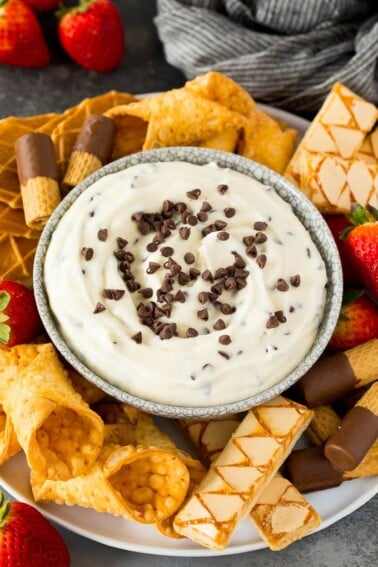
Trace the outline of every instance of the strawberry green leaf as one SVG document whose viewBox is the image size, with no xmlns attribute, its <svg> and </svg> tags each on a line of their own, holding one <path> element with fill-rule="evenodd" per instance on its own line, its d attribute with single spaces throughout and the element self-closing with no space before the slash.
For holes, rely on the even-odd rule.
<svg viewBox="0 0 378 567">
<path fill-rule="evenodd" d="M 3 311 L 9 304 L 11 298 L 9 293 L 2 291 L 0 291 L 0 311 Z"/>
<path fill-rule="evenodd" d="M 346 217 L 355 225 L 361 225 L 370 222 L 369 216 L 367 211 L 362 205 L 358 204 L 354 204 L 353 203 L 351 213 Z"/>
<path fill-rule="evenodd" d="M 356 300 L 363 295 L 364 295 L 365 291 L 362 289 L 354 289 L 350 288 L 345 290 L 343 296 L 342 304 L 345 305 L 349 303 L 351 303 Z"/>
<path fill-rule="evenodd" d="M 4 323 L 1 323 L 0 326 L 0 343 L 5 345 L 8 343 L 10 336 L 11 330 L 10 326 Z"/>
</svg>

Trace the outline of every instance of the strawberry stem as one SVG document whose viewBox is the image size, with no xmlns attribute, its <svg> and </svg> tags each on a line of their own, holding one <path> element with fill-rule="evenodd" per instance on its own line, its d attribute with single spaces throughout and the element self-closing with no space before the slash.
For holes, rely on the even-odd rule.
<svg viewBox="0 0 378 567">
<path fill-rule="evenodd" d="M 59 8 L 55 11 L 55 15 L 58 19 L 62 19 L 65 15 L 69 14 L 82 13 L 86 12 L 88 8 L 95 0 L 80 0 L 78 4 L 77 5 L 72 7 L 66 6 L 64 4 L 60 4 Z"/>
<path fill-rule="evenodd" d="M 361 225 L 370 222 L 369 216 L 366 209 L 361 205 L 360 204 L 356 204 L 351 207 L 353 208 L 352 209 L 350 215 L 347 215 L 347 218 L 355 225 Z"/>
<path fill-rule="evenodd" d="M 9 0 L 0 0 L 0 8 L 5 5 L 8 1 Z"/>
<path fill-rule="evenodd" d="M 7 521 L 7 519 L 11 506 L 9 501 L 5 499 L 4 495 L 1 491 L 0 494 L 0 529 L 4 527 Z"/>
</svg>

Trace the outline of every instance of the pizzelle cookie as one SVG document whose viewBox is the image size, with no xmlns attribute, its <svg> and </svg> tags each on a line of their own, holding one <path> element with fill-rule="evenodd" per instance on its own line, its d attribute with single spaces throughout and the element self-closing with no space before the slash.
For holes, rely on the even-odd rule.
<svg viewBox="0 0 378 567">
<path fill-rule="evenodd" d="M 296 441 L 312 419 L 312 412 L 303 406 L 279 396 L 273 400 L 250 410 L 222 452 L 211 466 L 207 474 L 186 504 L 177 515 L 174 522 L 174 530 L 206 547 L 213 549 L 225 549 L 239 522 L 251 509 L 282 463 L 290 452 Z"/>
</svg>

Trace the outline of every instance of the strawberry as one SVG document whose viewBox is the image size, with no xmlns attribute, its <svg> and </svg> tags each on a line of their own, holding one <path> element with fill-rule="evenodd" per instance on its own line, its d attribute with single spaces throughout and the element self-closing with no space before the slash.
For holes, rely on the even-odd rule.
<svg viewBox="0 0 378 567">
<path fill-rule="evenodd" d="M 344 284 L 345 287 L 362 286 L 362 282 L 358 281 L 357 275 L 352 266 L 345 243 L 341 236 L 345 231 L 351 227 L 351 223 L 345 215 L 337 214 L 339 215 L 324 215 L 324 218 L 334 238 L 340 257 L 342 268 Z"/>
<path fill-rule="evenodd" d="M 378 308 L 369 298 L 364 291 L 354 290 L 350 290 L 344 294 L 343 303 L 338 321 L 328 346 L 331 351 L 339 351 L 348 349 L 378 337 Z"/>
<path fill-rule="evenodd" d="M 39 12 L 47 12 L 56 10 L 59 6 L 60 5 L 62 4 L 63 0 L 23 0 L 23 1 L 36 11 Z"/>
<path fill-rule="evenodd" d="M 27 343 L 34 339 L 40 333 L 42 326 L 37 309 L 33 292 L 23 285 L 16 282 L 4 280 L 0 282 L 0 348 L 10 347 L 16 344 Z"/>
<path fill-rule="evenodd" d="M 349 217 L 354 226 L 344 232 L 342 236 L 345 243 L 345 249 L 352 264 L 353 268 L 366 289 L 371 293 L 373 298 L 378 301 L 378 210 L 371 206 L 366 209 L 360 205 L 356 205 Z"/>
<path fill-rule="evenodd" d="M 121 16 L 115 5 L 109 0 L 81 0 L 75 8 L 62 8 L 58 13 L 59 20 L 58 29 L 58 36 L 62 46 L 71 58 L 79 64 L 87 69 L 99 72 L 109 71 L 118 66 L 122 58 L 125 44 L 125 38 Z"/>
<path fill-rule="evenodd" d="M 0 566 L 5 567 L 19 567 L 23 566 L 36 567 L 70 567 L 70 556 L 66 545 L 62 537 L 56 529 L 43 517 L 41 513 L 32 506 L 21 502 L 10 502 L 6 500 L 0 491 Z"/>
<path fill-rule="evenodd" d="M 50 56 L 47 44 L 44 38 L 40 24 L 32 9 L 21 0 L 0 0 L 0 63 L 25 67 L 42 67 L 48 64 L 50 60 Z"/>
</svg>

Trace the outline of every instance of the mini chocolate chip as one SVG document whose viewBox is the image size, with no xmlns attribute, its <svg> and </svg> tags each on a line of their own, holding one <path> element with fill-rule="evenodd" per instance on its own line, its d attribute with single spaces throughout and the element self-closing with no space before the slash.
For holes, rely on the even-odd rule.
<svg viewBox="0 0 378 567">
<path fill-rule="evenodd" d="M 155 262 L 149 262 L 148 269 L 147 267 L 146 271 L 148 274 L 152 274 L 157 271 L 160 267 L 160 264 L 159 264 Z"/>
<path fill-rule="evenodd" d="M 267 258 L 265 254 L 261 254 L 256 258 L 256 262 L 258 266 L 262 269 L 264 268 L 266 264 Z"/>
<path fill-rule="evenodd" d="M 233 277 L 229 277 L 224 280 L 224 286 L 226 290 L 233 290 L 237 288 L 237 284 L 235 278 Z"/>
<path fill-rule="evenodd" d="M 266 222 L 260 221 L 258 221 L 254 223 L 253 228 L 258 231 L 262 231 L 266 230 L 267 226 L 268 226 Z"/>
<path fill-rule="evenodd" d="M 173 256 L 171 255 L 174 253 L 174 249 L 172 247 L 166 246 L 161 248 L 161 254 L 165 257 Z"/>
<path fill-rule="evenodd" d="M 252 244 L 252 245 L 247 247 L 246 251 L 247 255 L 254 257 L 254 258 L 257 257 L 257 250 L 256 246 Z"/>
<path fill-rule="evenodd" d="M 193 254 L 191 252 L 187 252 L 184 256 L 184 261 L 188 264 L 193 264 L 195 262 L 195 258 Z"/>
<path fill-rule="evenodd" d="M 95 213 L 95 211 L 90 211 L 89 215 L 90 217 L 94 217 Z"/>
<path fill-rule="evenodd" d="M 118 300 L 122 298 L 125 292 L 125 290 L 104 288 L 102 292 L 102 294 L 105 298 L 113 300 Z"/>
<path fill-rule="evenodd" d="M 209 318 L 207 309 L 202 309 L 198 311 L 197 310 L 197 315 L 199 319 L 207 321 L 208 319 Z"/>
<path fill-rule="evenodd" d="M 129 271 L 131 270 L 124 270 L 126 271 L 122 272 L 122 279 L 126 282 L 131 280 L 135 280 L 135 276 Z"/>
<path fill-rule="evenodd" d="M 161 231 L 160 231 L 164 238 L 166 238 L 171 235 L 171 233 L 170 229 L 166 226 L 163 225 L 161 228 Z"/>
<path fill-rule="evenodd" d="M 188 338 L 192 338 L 198 336 L 198 331 L 195 329 L 191 327 L 189 327 L 186 331 L 186 337 Z"/>
<path fill-rule="evenodd" d="M 214 223 L 203 228 L 201 232 L 202 236 L 206 237 L 207 235 L 216 230 Z"/>
<path fill-rule="evenodd" d="M 222 230 L 227 226 L 227 222 L 224 221 L 220 219 L 217 219 L 214 224 L 216 229 L 218 230 Z"/>
<path fill-rule="evenodd" d="M 106 309 L 104 305 L 102 303 L 98 302 L 97 301 L 95 308 L 93 312 L 95 314 L 99 313 L 105 310 Z"/>
<path fill-rule="evenodd" d="M 131 337 L 137 344 L 141 344 L 142 342 L 142 334 L 140 331 Z"/>
<path fill-rule="evenodd" d="M 144 298 L 148 298 L 152 297 L 153 293 L 153 292 L 152 288 L 150 288 L 146 287 L 148 288 L 143 288 L 138 291 Z"/>
<path fill-rule="evenodd" d="M 178 213 L 180 214 L 185 211 L 187 207 L 186 203 L 182 202 L 179 202 L 175 204 L 175 207 Z"/>
<path fill-rule="evenodd" d="M 163 327 L 159 334 L 160 338 L 160 339 L 165 340 L 170 339 L 174 336 L 175 332 L 175 324 L 171 323 L 163 326 Z"/>
<path fill-rule="evenodd" d="M 275 312 L 275 315 L 280 323 L 285 323 L 287 320 L 285 316 L 283 311 L 281 310 L 279 310 Z"/>
<path fill-rule="evenodd" d="M 138 228 L 141 234 L 146 235 L 151 231 L 151 229 L 150 224 L 142 220 L 138 223 Z"/>
<path fill-rule="evenodd" d="M 201 276 L 204 281 L 213 282 L 213 276 L 210 270 L 209 269 L 205 269 L 202 273 Z"/>
<path fill-rule="evenodd" d="M 190 280 L 191 279 L 189 275 L 186 273 L 182 271 L 180 271 L 178 275 L 178 281 L 180 285 L 186 285 Z"/>
<path fill-rule="evenodd" d="M 135 258 L 135 256 L 130 252 L 126 252 L 125 255 L 124 259 L 130 263 L 134 262 Z"/>
<path fill-rule="evenodd" d="M 93 257 L 94 253 L 93 248 L 87 247 L 83 247 L 81 251 L 81 253 L 86 261 L 90 261 Z"/>
<path fill-rule="evenodd" d="M 225 231 L 222 231 L 217 234 L 217 239 L 221 241 L 223 241 L 228 240 L 230 235 L 229 233 Z"/>
<path fill-rule="evenodd" d="M 143 211 L 139 211 L 134 213 L 133 213 L 131 217 L 133 221 L 139 222 L 143 219 L 144 215 L 144 213 Z"/>
<path fill-rule="evenodd" d="M 182 267 L 177 262 L 173 261 L 173 262 L 169 268 L 170 274 L 173 276 L 175 276 L 181 271 Z"/>
<path fill-rule="evenodd" d="M 181 303 L 185 303 L 186 299 L 184 293 L 180 290 L 179 289 L 174 297 L 174 301 L 177 301 Z"/>
<path fill-rule="evenodd" d="M 299 287 L 301 282 L 301 279 L 299 274 L 293 275 L 295 276 L 290 277 L 290 282 L 293 287 Z"/>
<path fill-rule="evenodd" d="M 226 276 L 227 274 L 227 272 L 225 268 L 221 267 L 219 268 L 217 268 L 214 275 L 214 279 L 220 279 Z"/>
<path fill-rule="evenodd" d="M 198 294 L 198 300 L 202 305 L 206 303 L 209 299 L 209 296 L 207 292 L 203 291 Z"/>
<path fill-rule="evenodd" d="M 211 291 L 212 293 L 217 295 L 218 296 L 222 294 L 223 288 L 222 282 L 219 282 L 211 286 Z"/>
<path fill-rule="evenodd" d="M 234 277 L 237 278 L 247 278 L 250 272 L 248 270 L 244 270 L 240 268 L 239 268 L 235 270 Z"/>
<path fill-rule="evenodd" d="M 267 241 L 267 235 L 262 232 L 257 232 L 255 236 L 255 244 L 261 244 Z"/>
<path fill-rule="evenodd" d="M 197 225 L 198 221 L 197 217 L 194 215 L 189 215 L 187 219 L 187 223 L 192 226 L 193 226 Z"/>
<path fill-rule="evenodd" d="M 167 199 L 163 201 L 162 208 L 162 212 L 167 212 L 172 210 L 175 206 L 175 204 L 171 201 Z"/>
<path fill-rule="evenodd" d="M 220 318 L 214 323 L 213 328 L 216 330 L 224 330 L 226 327 L 225 322 Z"/>
<path fill-rule="evenodd" d="M 189 269 L 190 279 L 194 280 L 198 278 L 200 274 L 200 271 L 198 269 L 194 268 L 191 268 Z"/>
<path fill-rule="evenodd" d="M 220 308 L 221 312 L 224 314 L 230 314 L 235 312 L 236 310 L 236 308 L 227 303 L 223 303 Z"/>
<path fill-rule="evenodd" d="M 218 337 L 218 342 L 223 345 L 227 345 L 231 343 L 231 337 L 228 335 L 222 335 Z"/>
<path fill-rule="evenodd" d="M 271 315 L 268 319 L 266 323 L 266 328 L 271 329 L 271 328 L 275 328 L 279 326 L 279 321 L 276 315 Z"/>
<path fill-rule="evenodd" d="M 127 253 L 125 250 L 121 249 L 114 251 L 113 253 L 116 258 L 121 261 L 126 259 Z"/>
<path fill-rule="evenodd" d="M 223 351 L 218 351 L 219 356 L 220 355 L 224 358 L 228 360 L 230 357 L 231 356 L 227 353 Z"/>
<path fill-rule="evenodd" d="M 311 258 L 311 250 L 308 248 L 306 248 L 306 251 L 308 258 Z"/>
<path fill-rule="evenodd" d="M 223 195 L 228 189 L 228 185 L 224 184 L 219 184 L 217 187 L 217 191 L 218 189 L 219 193 Z"/>
<path fill-rule="evenodd" d="M 126 281 L 126 285 L 129 291 L 132 293 L 140 289 L 141 285 L 137 282 L 129 280 L 130 281 Z"/>
<path fill-rule="evenodd" d="M 232 255 L 233 254 L 235 258 L 234 265 L 237 268 L 244 268 L 246 265 L 245 261 L 243 259 L 236 251 L 232 251 Z"/>
<path fill-rule="evenodd" d="M 123 248 L 128 244 L 128 241 L 125 239 L 121 237 L 117 237 L 116 241 L 117 243 L 118 248 L 122 249 Z"/>
<path fill-rule="evenodd" d="M 106 240 L 108 236 L 108 231 L 105 227 L 104 229 L 99 229 L 97 233 L 98 240 L 102 241 L 106 241 Z"/>
<path fill-rule="evenodd" d="M 188 197 L 188 198 L 196 200 L 200 196 L 201 192 L 201 190 L 199 189 L 196 189 L 186 192 L 186 194 Z"/>
<path fill-rule="evenodd" d="M 188 227 L 181 227 L 180 229 L 179 227 L 179 231 L 180 237 L 184 240 L 188 240 L 188 239 L 190 235 L 190 228 Z"/>
<path fill-rule="evenodd" d="M 155 242 L 149 242 L 146 247 L 147 251 L 152 252 L 156 251 L 158 248 L 158 244 Z"/>
<path fill-rule="evenodd" d="M 289 312 L 291 313 L 295 311 L 295 308 L 292 306 L 289 307 Z"/>
<path fill-rule="evenodd" d="M 233 217 L 236 213 L 236 212 L 235 208 L 231 207 L 227 207 L 224 209 L 224 213 L 227 219 Z"/>
<path fill-rule="evenodd" d="M 277 280 L 276 287 L 278 291 L 284 292 L 288 291 L 289 287 L 287 283 L 284 278 L 280 278 Z"/>
<path fill-rule="evenodd" d="M 210 212 L 212 209 L 212 207 L 210 203 L 206 201 L 204 201 L 201 206 L 200 212 Z"/>
<path fill-rule="evenodd" d="M 243 237 L 243 242 L 247 247 L 251 246 L 254 242 L 255 241 L 255 237 L 252 235 L 247 236 Z"/>
<path fill-rule="evenodd" d="M 208 214 L 206 212 L 202 212 L 200 211 L 197 215 L 198 220 L 201 222 L 206 222 L 208 219 Z"/>
<path fill-rule="evenodd" d="M 237 287 L 239 290 L 247 286 L 247 284 L 246 279 L 242 278 L 236 278 Z"/>
<path fill-rule="evenodd" d="M 188 210 L 186 210 L 182 212 L 181 217 L 181 222 L 185 224 L 186 224 L 188 219 L 191 215 L 191 212 Z"/>
</svg>

